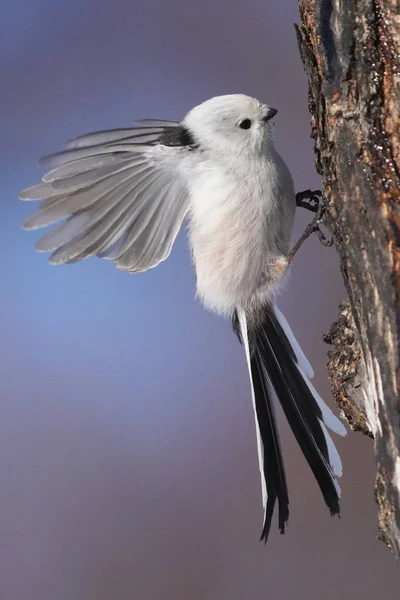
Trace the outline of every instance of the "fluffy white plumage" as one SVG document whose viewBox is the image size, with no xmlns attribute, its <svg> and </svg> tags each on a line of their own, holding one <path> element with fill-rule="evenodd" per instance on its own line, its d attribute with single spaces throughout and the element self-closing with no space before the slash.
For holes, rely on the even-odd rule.
<svg viewBox="0 0 400 600">
<path fill-rule="evenodd" d="M 273 145 L 271 124 L 268 118 L 270 107 L 241 94 L 214 98 L 193 109 L 182 122 L 194 133 L 202 150 L 201 156 L 195 156 L 184 168 L 190 195 L 190 238 L 196 270 L 198 293 L 205 305 L 217 312 L 230 315 L 237 306 L 255 307 L 258 301 L 262 305 L 270 297 L 287 266 L 286 257 L 290 249 L 291 230 L 295 209 L 295 198 L 293 184 L 289 171 Z M 252 123 L 249 129 L 240 129 L 240 123 L 246 119 Z M 264 235 L 268 230 L 274 235 Z"/>
<path fill-rule="evenodd" d="M 166 259 L 185 217 L 189 219 L 189 237 L 196 274 L 198 295 L 207 307 L 233 319 L 234 328 L 244 347 L 249 371 L 256 424 L 264 510 L 263 539 L 267 540 L 276 501 L 279 507 L 279 527 L 282 533 L 289 515 L 287 486 L 271 394 L 276 394 L 333 515 L 339 512 L 340 489 L 336 480 L 342 471 L 340 458 L 326 427 L 340 435 L 346 434 L 344 427 L 318 394 L 310 382 L 313 372 L 282 313 L 274 305 L 275 294 L 287 269 L 295 207 L 295 194 L 290 172 L 274 147 L 271 120 L 278 111 L 248 96 L 234 94 L 210 99 L 190 111 L 181 123 L 156 119 L 140 121 L 137 127 L 90 133 L 69 142 L 66 150 L 43 159 L 41 163 L 49 169 L 41 183 L 20 193 L 22 200 L 43 199 L 38 212 L 24 222 L 25 229 L 35 229 L 61 222 L 37 243 L 37 250 L 54 252 L 49 260 L 54 264 L 72 263 L 94 255 L 113 260 L 118 268 L 131 272 L 145 271 Z"/>
</svg>

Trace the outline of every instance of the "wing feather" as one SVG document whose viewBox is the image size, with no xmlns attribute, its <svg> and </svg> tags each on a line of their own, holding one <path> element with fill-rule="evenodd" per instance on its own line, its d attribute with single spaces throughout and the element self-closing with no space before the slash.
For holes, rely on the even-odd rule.
<svg viewBox="0 0 400 600">
<path fill-rule="evenodd" d="M 178 127 L 178 123 L 159 120 L 144 120 L 142 127 L 109 130 L 86 134 L 68 142 L 66 150 L 46 157 L 40 163 L 51 169 L 42 177 L 42 183 L 30 187 L 20 193 L 20 198 L 24 200 L 42 200 L 38 212 L 26 219 L 23 225 L 25 229 L 38 229 L 62 221 L 59 225 L 47 233 L 36 245 L 38 251 L 53 252 L 49 260 L 53 264 L 73 263 L 93 255 L 114 260 L 118 268 L 131 272 L 142 271 L 154 266 L 168 256 L 188 209 L 188 196 L 185 184 L 180 175 L 179 164 L 186 151 L 183 147 L 169 147 L 157 141 L 166 139 Z"/>
<path fill-rule="evenodd" d="M 146 127 L 130 128 L 107 130 L 99 131 L 82 135 L 70 140 L 66 144 L 66 148 L 71 149 L 87 147 L 91 147 L 95 145 L 101 145 L 123 140 L 126 139 L 145 141 L 157 141 L 158 136 L 167 129 L 173 129 L 160 126 L 156 127 Z"/>
</svg>

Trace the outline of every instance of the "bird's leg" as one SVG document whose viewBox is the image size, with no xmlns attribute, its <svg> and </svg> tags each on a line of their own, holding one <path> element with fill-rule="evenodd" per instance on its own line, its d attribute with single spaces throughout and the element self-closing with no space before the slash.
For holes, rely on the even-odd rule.
<svg viewBox="0 0 400 600">
<path fill-rule="evenodd" d="M 326 247 L 332 246 L 334 242 L 333 238 L 329 239 L 328 240 L 320 228 L 320 226 L 323 221 L 323 216 L 326 209 L 325 208 L 324 204 L 319 202 L 315 211 L 312 207 L 308 209 L 317 213 L 312 221 L 306 228 L 304 232 L 289 254 L 287 258 L 288 264 L 290 263 L 297 252 L 306 239 L 313 233 L 316 233 L 321 243 Z M 298 204 L 298 206 L 303 206 L 302 204 Z M 300 194 L 306 193 L 305 191 Z M 297 200 L 297 194 L 296 199 Z"/>
</svg>

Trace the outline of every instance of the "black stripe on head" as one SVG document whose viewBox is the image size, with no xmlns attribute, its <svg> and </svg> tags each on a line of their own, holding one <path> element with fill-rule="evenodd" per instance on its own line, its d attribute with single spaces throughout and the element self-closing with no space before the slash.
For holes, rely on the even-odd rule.
<svg viewBox="0 0 400 600">
<path fill-rule="evenodd" d="M 161 134 L 158 141 L 161 145 L 170 146 L 181 147 L 185 147 L 189 149 L 193 149 L 198 147 L 198 145 L 194 139 L 191 133 L 187 128 L 183 126 L 179 126 L 170 130 L 167 130 Z"/>
</svg>

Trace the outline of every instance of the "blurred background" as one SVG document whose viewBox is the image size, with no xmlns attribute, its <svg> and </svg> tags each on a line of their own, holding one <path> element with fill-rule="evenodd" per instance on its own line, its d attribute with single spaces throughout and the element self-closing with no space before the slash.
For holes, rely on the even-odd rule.
<svg viewBox="0 0 400 600">
<path fill-rule="evenodd" d="M 36 207 L 16 200 L 19 190 L 38 181 L 42 173 L 35 164 L 38 157 L 60 149 L 65 140 L 90 130 L 129 126 L 136 117 L 158 117 L 179 120 L 194 105 L 213 95 L 240 92 L 255 96 L 280 110 L 276 121 L 276 145 L 291 168 L 298 191 L 320 186 L 314 163 L 307 105 L 307 86 L 297 48 L 293 24 L 299 21 L 296 0 L 203 0 L 189 2 L 182 0 L 5 0 L 0 27 L 0 187 L 0 248 L 1 252 L 0 343 L 0 597 L 4 600 L 114 600 L 172 598 L 243 600 L 249 598 L 328 600 L 359 598 L 398 598 L 398 569 L 388 550 L 378 540 L 373 488 L 375 474 L 372 442 L 356 433 L 337 441 L 344 463 L 342 519 L 331 518 L 284 420 L 280 418 L 291 499 L 291 516 L 287 535 L 281 536 L 274 527 L 267 547 L 258 542 L 262 521 L 261 499 L 252 405 L 244 355 L 227 322 L 206 312 L 194 299 L 195 284 L 184 231 L 180 234 L 169 260 L 144 275 L 131 276 L 96 258 L 74 266 L 52 267 L 33 247 L 40 234 L 23 232 L 19 225 Z M 316 371 L 316 386 L 333 406 L 325 369 L 327 349 L 321 338 L 336 318 L 338 303 L 345 298 L 336 253 L 311 238 L 295 258 L 291 278 L 279 302 Z M 298 211 L 296 237 L 312 216 Z"/>
</svg>

